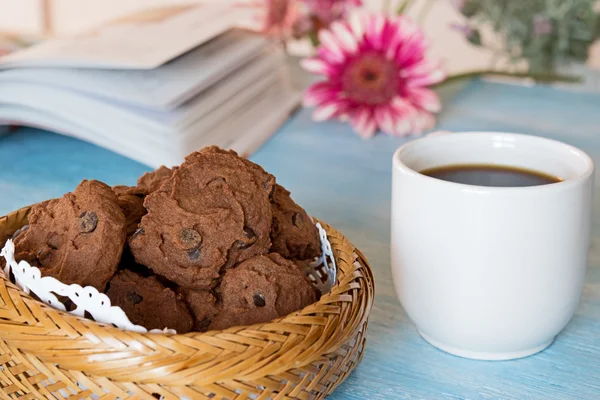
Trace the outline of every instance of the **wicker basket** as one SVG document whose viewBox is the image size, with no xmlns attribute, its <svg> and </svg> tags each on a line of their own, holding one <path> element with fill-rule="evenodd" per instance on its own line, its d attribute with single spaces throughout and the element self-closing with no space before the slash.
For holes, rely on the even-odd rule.
<svg viewBox="0 0 600 400">
<path fill-rule="evenodd" d="M 267 323 L 218 331 L 177 335 L 142 334 L 125 331 L 59 311 L 33 299 L 15 286 L 0 271 L 0 397 L 8 399 L 63 399 L 154 399 L 162 397 L 166 399 L 321 399 L 334 390 L 358 364 L 363 353 L 368 317 L 373 302 L 374 288 L 372 273 L 364 256 L 333 228 L 321 223 L 328 233 L 337 264 L 337 281 L 330 292 L 322 297 L 320 301 L 292 315 Z M 4 243 L 17 229 L 26 224 L 30 206 L 0 218 L 0 243 Z"/>
</svg>

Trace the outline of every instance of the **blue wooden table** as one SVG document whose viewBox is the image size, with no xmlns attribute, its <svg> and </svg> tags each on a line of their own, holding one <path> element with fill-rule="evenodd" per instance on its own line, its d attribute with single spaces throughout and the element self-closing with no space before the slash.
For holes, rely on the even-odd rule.
<svg viewBox="0 0 600 400">
<path fill-rule="evenodd" d="M 317 124 L 310 121 L 309 112 L 305 110 L 295 115 L 276 136 L 252 157 L 276 177 L 310 213 L 325 220 L 341 231 L 363 251 L 373 267 L 377 284 L 376 301 L 371 315 L 367 349 L 362 364 L 330 398 L 342 399 L 600 399 L 600 196 L 596 195 L 589 272 L 581 305 L 573 320 L 550 348 L 540 354 L 519 360 L 503 362 L 483 362 L 466 360 L 446 354 L 428 345 L 420 338 L 395 297 L 390 271 L 389 242 L 391 159 L 393 151 L 407 140 L 377 135 L 372 141 L 363 141 L 352 134 L 348 126 L 332 122 Z M 445 111 L 440 115 L 438 128 L 450 130 L 494 130 L 529 133 L 561 140 L 584 149 L 598 162 L 600 158 L 600 95 L 567 92 L 542 86 L 530 88 L 473 81 L 455 95 L 445 95 Z M 132 184 L 147 167 L 89 144 L 40 130 L 22 129 L 0 139 L 0 215 L 28 204 L 58 196 L 73 189 L 83 178 L 99 179 L 111 184 Z"/>
</svg>

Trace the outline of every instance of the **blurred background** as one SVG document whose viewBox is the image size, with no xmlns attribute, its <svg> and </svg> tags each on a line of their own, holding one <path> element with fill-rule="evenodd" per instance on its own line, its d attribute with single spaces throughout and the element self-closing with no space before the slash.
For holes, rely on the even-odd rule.
<svg viewBox="0 0 600 400">
<path fill-rule="evenodd" d="M 221 2 L 226 0 L 56 0 L 0 0 L 0 32 L 7 34 L 21 34 L 42 37 L 68 35 L 80 32 L 116 18 L 144 9 L 159 6 L 196 2 Z M 466 1 L 454 0 L 415 0 L 408 13 L 420 22 L 431 41 L 433 55 L 442 59 L 449 74 L 490 67 L 490 63 L 494 63 L 494 68 L 501 67 L 504 61 L 495 59 L 494 49 L 472 44 L 478 38 L 473 36 L 471 41 L 465 39 L 464 27 L 466 16 L 459 9 Z M 401 4 L 402 0 L 364 0 L 365 8 L 380 12 L 385 7 L 391 10 L 397 9 Z M 589 56 L 585 65 L 592 68 L 600 68 L 600 44 L 597 43 L 589 49 Z M 310 52 L 310 46 L 306 40 L 290 43 L 290 52 L 300 55 Z M 250 7 L 240 12 L 239 19 L 241 25 L 248 24 L 251 19 L 252 10 Z M 585 88 L 593 90 L 600 90 L 597 79 L 587 76 Z M 494 32 L 484 26 L 479 33 L 491 41 Z M 569 9 L 569 3 L 578 2 L 568 1 L 548 1 Z M 580 72 L 582 65 L 570 66 Z M 535 22 L 543 29 L 543 20 Z M 238 4 L 246 0 L 237 0 Z"/>
<path fill-rule="evenodd" d="M 600 1 L 594 0 L 101 0 L 0 0 L 0 55 L 14 53 L 1 59 L 0 122 L 7 126 L 35 126 L 87 140 L 152 166 L 175 164 L 191 151 L 209 144 L 235 149 L 243 154 L 251 154 L 302 105 L 313 108 L 313 120 L 350 119 L 355 132 L 367 139 L 380 132 L 401 136 L 424 133 L 436 127 L 435 115 L 443 108 L 442 85 L 448 100 L 473 78 L 506 82 L 516 85 L 550 84 L 578 92 L 600 92 Z M 161 158 L 147 140 L 150 135 L 163 153 Z M 135 140 L 137 134 L 149 147 L 142 150 Z M 44 43 L 21 52 L 15 50 L 40 42 Z M 384 54 L 369 47 L 387 47 Z M 74 114 L 69 107 L 77 107 L 80 111 Z"/>
</svg>

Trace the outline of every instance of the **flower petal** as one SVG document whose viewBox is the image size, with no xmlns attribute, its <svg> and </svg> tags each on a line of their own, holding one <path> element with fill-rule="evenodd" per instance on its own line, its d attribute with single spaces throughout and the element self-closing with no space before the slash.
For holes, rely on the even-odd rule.
<svg viewBox="0 0 600 400">
<path fill-rule="evenodd" d="M 410 119 L 406 116 L 396 116 L 395 124 L 394 129 L 394 135 L 397 136 L 401 137 L 409 135 L 411 132 L 411 123 Z"/>
<path fill-rule="evenodd" d="M 422 59 L 420 61 L 407 66 L 401 71 L 401 76 L 405 78 L 409 77 L 412 78 L 417 78 L 426 75 L 428 75 L 438 70 L 441 70 L 441 62 L 438 60 L 432 60 Z"/>
<path fill-rule="evenodd" d="M 413 131 L 413 121 L 418 115 L 418 110 L 408 99 L 397 96 L 391 101 L 390 105 L 394 113 L 394 118 L 395 122 L 394 133 L 397 136 L 405 136 L 409 134 Z"/>
<path fill-rule="evenodd" d="M 417 111 L 415 107 L 408 101 L 399 97 L 397 97 L 391 102 L 391 106 L 394 113 L 394 127 L 393 131 L 395 136 L 405 136 L 411 133 L 412 129 L 412 121 L 416 115 Z"/>
<path fill-rule="evenodd" d="M 425 50 L 427 49 L 428 45 L 421 31 L 417 30 L 407 34 L 403 34 L 402 36 L 404 40 L 399 47 L 395 58 L 398 65 L 410 65 L 423 59 L 425 55 Z"/>
<path fill-rule="evenodd" d="M 400 96 L 396 96 L 390 101 L 390 105 L 397 113 L 402 114 L 408 114 L 414 111 L 414 108 L 412 104 L 407 99 Z"/>
<path fill-rule="evenodd" d="M 321 105 L 322 104 L 329 101 L 334 101 L 338 96 L 339 91 L 328 82 L 319 82 L 309 87 L 305 92 L 303 98 L 303 104 L 305 107 Z"/>
<path fill-rule="evenodd" d="M 429 112 L 439 112 L 441 109 L 441 103 L 438 95 L 434 92 L 432 90 L 420 87 L 407 87 L 406 91 L 411 103 L 412 103 L 418 107 L 425 110 Z"/>
<path fill-rule="evenodd" d="M 412 120 L 412 129 L 413 133 L 418 134 L 424 133 L 422 132 L 430 129 L 435 126 L 435 119 L 432 114 L 424 111 L 419 111 Z"/>
<path fill-rule="evenodd" d="M 371 45 L 373 49 L 378 50 L 382 49 L 383 41 L 383 35 L 382 35 L 386 22 L 385 18 L 381 15 L 374 15 L 370 17 L 366 32 L 366 38 Z"/>
<path fill-rule="evenodd" d="M 394 119 L 392 115 L 392 109 L 388 106 L 380 106 L 375 111 L 375 115 L 376 121 L 378 125 L 382 132 L 392 135 L 394 132 L 395 127 L 394 124 Z"/>
<path fill-rule="evenodd" d="M 399 17 L 388 20 L 385 29 L 385 33 L 386 37 L 384 50 L 386 51 L 386 55 L 388 59 L 393 60 L 398 52 L 399 48 L 406 40 L 410 36 L 406 31 L 405 26 L 405 22 L 410 21 L 406 18 L 402 17 Z"/>
<path fill-rule="evenodd" d="M 446 78 L 446 74 L 443 70 L 439 69 L 430 72 L 429 74 L 416 77 L 412 77 L 406 80 L 406 84 L 408 87 L 429 86 L 438 83 L 442 81 Z"/>
<path fill-rule="evenodd" d="M 319 48 L 319 54 L 323 54 L 328 60 L 335 62 L 343 62 L 345 58 L 345 54 L 340 46 L 337 42 L 335 37 L 331 31 L 327 30 L 321 30 L 319 33 L 319 38 L 321 45 Z"/>
<path fill-rule="evenodd" d="M 382 51 L 387 52 L 391 48 L 397 47 L 398 41 L 398 35 L 400 32 L 400 26 L 396 20 L 392 19 L 385 19 L 383 28 L 381 33 L 382 37 Z M 391 56 L 390 59 L 394 59 Z"/>
<path fill-rule="evenodd" d="M 348 21 L 348 26 L 357 41 L 361 41 L 364 40 L 364 36 L 368 19 L 364 13 L 354 12 L 349 16 Z"/>
<path fill-rule="evenodd" d="M 340 112 L 340 108 L 338 103 L 334 102 L 329 102 L 320 106 L 315 109 L 312 116 L 314 121 L 322 121 L 330 119 Z"/>
<path fill-rule="evenodd" d="M 364 127 L 366 128 L 360 132 L 359 131 L 360 136 L 364 139 L 368 139 L 373 137 L 376 134 L 377 130 L 377 126 L 375 120 L 372 118 L 370 118 L 367 123 L 368 124 Z"/>
<path fill-rule="evenodd" d="M 301 60 L 300 65 L 307 71 L 315 74 L 322 75 L 329 75 L 334 71 L 330 64 L 318 58 L 308 58 Z"/>
<path fill-rule="evenodd" d="M 370 110 L 364 109 L 355 113 L 351 118 L 351 123 L 355 132 L 359 134 L 362 138 L 366 139 L 370 138 L 374 136 L 376 132 L 377 126 L 375 119 L 372 115 Z"/>
<path fill-rule="evenodd" d="M 390 60 L 395 60 L 397 54 L 399 50 L 399 47 L 403 44 L 404 38 L 401 29 L 395 29 L 391 34 L 390 40 L 388 46 L 387 44 L 386 57 Z"/>
<path fill-rule="evenodd" d="M 336 36 L 337 39 L 340 44 L 347 52 L 352 53 L 356 52 L 358 49 L 358 45 L 356 40 L 350 31 L 346 27 L 343 23 L 339 22 L 335 22 L 331 25 L 331 29 Z"/>
</svg>

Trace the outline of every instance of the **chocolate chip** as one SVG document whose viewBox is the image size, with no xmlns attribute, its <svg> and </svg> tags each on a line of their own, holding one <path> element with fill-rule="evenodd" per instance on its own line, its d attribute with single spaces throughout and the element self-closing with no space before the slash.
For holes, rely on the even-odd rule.
<svg viewBox="0 0 600 400">
<path fill-rule="evenodd" d="M 295 213 L 292 217 L 292 222 L 294 226 L 298 226 L 298 221 L 299 215 L 301 219 L 301 217 L 299 213 Z"/>
<path fill-rule="evenodd" d="M 207 184 L 207 186 L 212 187 L 219 187 L 227 183 L 225 179 L 222 177 L 218 177 L 213 179 Z"/>
<path fill-rule="evenodd" d="M 238 240 L 234 243 L 234 247 L 238 249 L 245 249 L 249 248 L 252 244 L 253 243 L 246 242 L 239 240 Z"/>
<path fill-rule="evenodd" d="M 138 304 L 139 303 L 143 300 L 143 297 L 138 294 L 134 292 L 128 292 L 126 296 L 129 301 L 134 305 Z"/>
<path fill-rule="evenodd" d="M 199 248 L 195 248 L 197 249 L 190 250 L 188 253 L 188 257 L 192 260 L 197 260 L 200 258 L 201 252 Z"/>
<path fill-rule="evenodd" d="M 244 227 L 244 233 L 247 239 L 251 240 L 255 238 L 256 238 L 256 236 L 255 232 L 251 229 L 247 227 Z"/>
<path fill-rule="evenodd" d="M 54 250 L 58 249 L 60 246 L 61 242 L 61 238 L 58 234 L 54 233 L 48 238 L 47 243 L 48 247 Z"/>
<path fill-rule="evenodd" d="M 85 233 L 91 233 L 97 228 L 98 218 L 95 212 L 90 212 L 84 211 L 79 217 L 79 228 L 80 232 Z"/>
<path fill-rule="evenodd" d="M 42 260 L 44 259 L 51 254 L 52 250 L 49 246 L 45 246 L 38 250 L 38 252 L 36 253 L 36 257 L 38 260 Z"/>
<path fill-rule="evenodd" d="M 256 241 L 256 237 L 257 237 L 255 233 L 251 228 L 245 227 L 244 228 L 244 235 L 247 240 L 243 241 L 239 240 L 234 243 L 234 246 L 238 249 L 246 249 L 252 246 L 252 244 Z"/>
<path fill-rule="evenodd" d="M 133 233 L 132 238 L 133 239 L 140 235 L 145 233 L 144 229 L 140 227 L 141 228 L 139 228 Z"/>
<path fill-rule="evenodd" d="M 179 238 L 180 243 L 187 249 L 193 249 L 199 247 L 202 241 L 202 236 L 195 229 L 185 228 L 180 231 Z"/>
<path fill-rule="evenodd" d="M 27 231 L 28 230 L 30 226 L 29 225 L 25 225 L 19 229 L 12 235 L 11 239 L 14 240 L 15 240 L 17 236 L 18 236 L 22 233 Z"/>
<path fill-rule="evenodd" d="M 266 301 L 264 295 L 260 293 L 255 293 L 253 297 L 253 299 L 255 306 L 259 307 L 263 307 L 266 305 Z"/>
<path fill-rule="evenodd" d="M 197 321 L 195 327 L 197 331 L 202 332 L 208 330 L 208 326 L 210 325 L 211 321 L 211 319 L 207 317 L 199 321 Z"/>
</svg>

